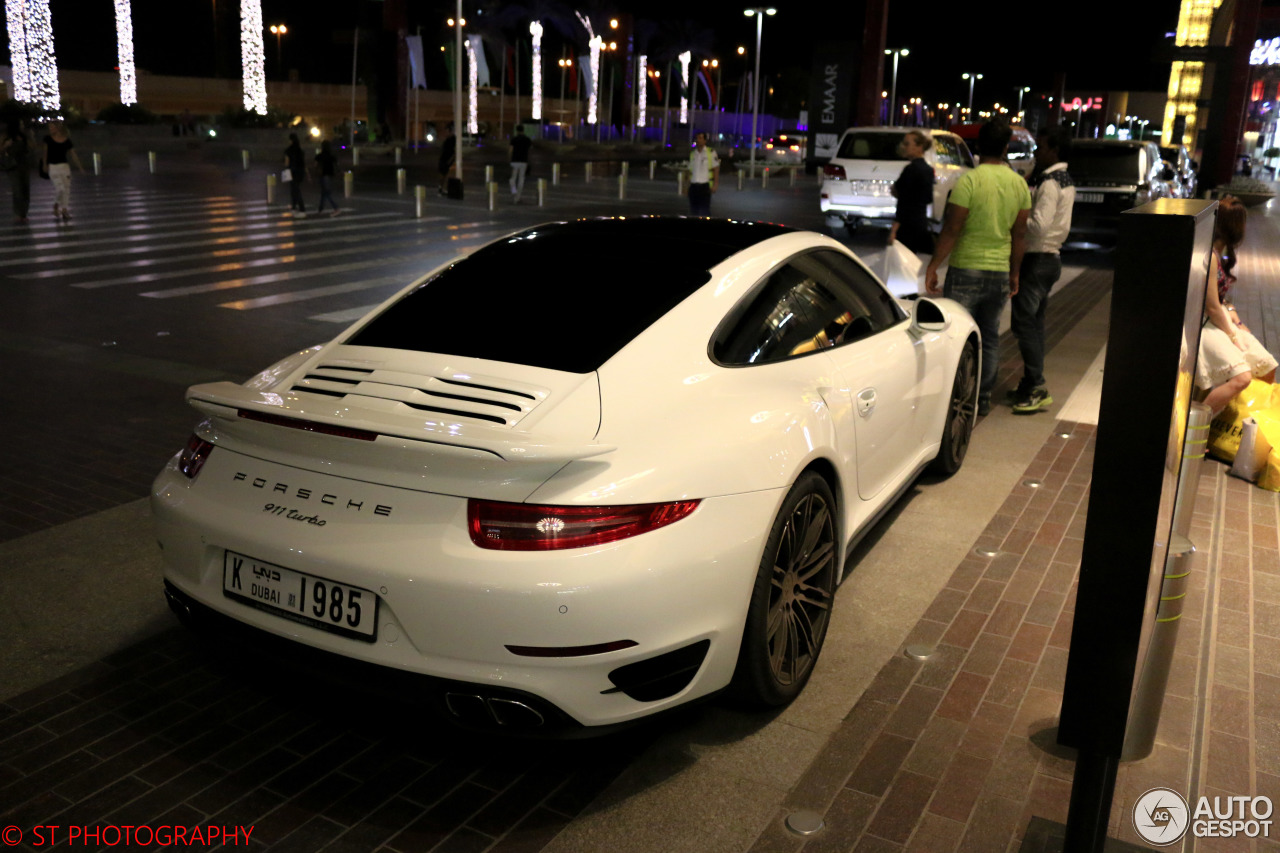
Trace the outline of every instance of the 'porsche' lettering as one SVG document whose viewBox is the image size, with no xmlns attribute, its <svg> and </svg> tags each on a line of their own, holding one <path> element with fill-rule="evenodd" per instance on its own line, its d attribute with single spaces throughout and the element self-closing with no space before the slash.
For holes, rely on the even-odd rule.
<svg viewBox="0 0 1280 853">
<path fill-rule="evenodd" d="M 284 495 L 291 494 L 300 501 L 318 500 L 323 504 L 331 506 L 343 506 L 347 510 L 357 513 L 362 513 L 368 501 L 362 497 L 345 497 L 329 493 L 318 494 L 311 488 L 297 487 L 285 482 L 272 482 L 263 477 L 250 478 L 245 471 L 233 473 L 233 482 L 247 482 L 255 488 L 265 490 Z M 264 511 L 277 515 L 284 515 L 291 512 L 297 512 L 297 516 L 291 515 L 285 516 L 293 520 L 305 521 L 318 526 L 324 525 L 326 521 L 314 515 L 306 515 L 304 511 L 273 503 L 265 505 Z M 384 504 L 370 504 L 374 516 L 389 517 L 393 511 L 393 506 Z"/>
</svg>

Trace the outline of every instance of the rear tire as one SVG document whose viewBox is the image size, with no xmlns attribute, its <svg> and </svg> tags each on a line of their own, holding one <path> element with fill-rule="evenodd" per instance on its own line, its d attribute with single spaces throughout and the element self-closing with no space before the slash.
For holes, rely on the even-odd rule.
<svg viewBox="0 0 1280 853">
<path fill-rule="evenodd" d="M 976 420 L 976 399 L 979 379 L 978 372 L 978 359 L 974 343 L 969 341 L 962 352 L 957 367 L 938 454 L 930 465 L 930 471 L 950 477 L 959 470 L 965 458 Z"/>
<path fill-rule="evenodd" d="M 746 702 L 759 706 L 781 706 L 793 700 L 807 683 L 822 647 L 829 623 L 839 564 L 835 500 L 825 479 L 811 471 L 800 477 L 785 498 L 768 537 L 751 598 L 731 690 Z"/>
</svg>

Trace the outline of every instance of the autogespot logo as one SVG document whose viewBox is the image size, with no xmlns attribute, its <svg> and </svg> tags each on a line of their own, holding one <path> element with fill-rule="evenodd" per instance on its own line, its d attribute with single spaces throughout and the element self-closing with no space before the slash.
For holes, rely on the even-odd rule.
<svg viewBox="0 0 1280 853">
<path fill-rule="evenodd" d="M 1146 841 L 1161 847 L 1178 842 L 1186 833 L 1188 826 L 1188 806 L 1186 801 L 1179 793 L 1167 788 L 1153 788 L 1142 795 L 1135 804 L 1132 816 L 1136 831 Z"/>
</svg>

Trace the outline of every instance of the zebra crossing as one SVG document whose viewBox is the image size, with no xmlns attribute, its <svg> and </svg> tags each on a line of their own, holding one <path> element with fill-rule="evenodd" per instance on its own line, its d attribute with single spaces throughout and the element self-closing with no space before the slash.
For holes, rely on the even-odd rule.
<svg viewBox="0 0 1280 853">
<path fill-rule="evenodd" d="M 302 303 L 315 308 L 306 319 L 325 324 L 348 324 L 435 266 L 518 227 L 506 221 L 458 221 L 458 216 L 432 215 L 410 219 L 399 206 L 374 198 L 337 216 L 290 217 L 255 200 L 221 194 L 203 196 L 174 189 L 109 186 L 81 180 L 73 200 L 74 221 L 65 224 L 41 217 L 35 202 L 29 225 L 0 230 L 0 278 L 41 288 L 62 287 L 85 291 L 108 290 L 126 297 L 150 300 L 213 300 L 216 308 L 244 312 Z M 368 301 L 351 306 L 353 295 Z"/>
</svg>

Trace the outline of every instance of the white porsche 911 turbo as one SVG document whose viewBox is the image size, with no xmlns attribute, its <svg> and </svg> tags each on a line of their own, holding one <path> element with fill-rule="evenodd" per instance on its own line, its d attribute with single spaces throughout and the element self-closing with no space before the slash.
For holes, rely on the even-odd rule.
<svg viewBox="0 0 1280 853">
<path fill-rule="evenodd" d="M 849 548 L 927 466 L 951 474 L 962 464 L 974 425 L 980 353 L 978 330 L 961 306 L 944 298 L 900 302 L 842 245 L 821 235 L 768 224 L 685 218 L 627 217 L 552 223 L 504 237 L 417 280 L 329 343 L 290 356 L 242 385 L 224 382 L 191 387 L 186 398 L 206 419 L 158 477 L 152 495 L 169 602 L 184 620 L 234 621 L 334 654 L 415 675 L 443 712 L 469 725 L 552 732 L 624 723 L 731 687 L 749 702 L 778 706 L 800 693 L 820 652 Z"/>
</svg>

